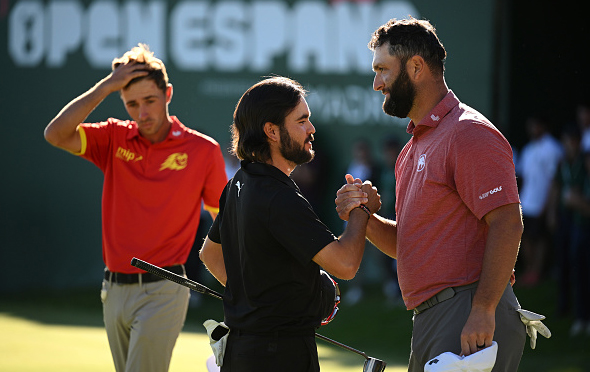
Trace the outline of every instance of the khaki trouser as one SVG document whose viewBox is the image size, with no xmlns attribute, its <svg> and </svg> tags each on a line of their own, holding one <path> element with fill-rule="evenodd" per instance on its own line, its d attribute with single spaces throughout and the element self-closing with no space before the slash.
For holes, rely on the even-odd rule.
<svg viewBox="0 0 590 372">
<path fill-rule="evenodd" d="M 444 352 L 450 352 L 460 355 L 461 351 L 461 342 L 460 335 L 470 313 L 472 300 L 476 288 L 472 288 L 457 293 L 451 298 L 436 305 L 413 317 L 413 330 L 410 361 L 408 371 L 413 372 L 423 372 L 425 363 Z M 522 322 L 516 309 L 520 308 L 518 301 L 512 290 L 512 286 L 508 285 L 496 309 L 494 341 L 498 342 L 498 351 L 493 372 L 516 372 L 521 359 L 526 339 L 526 327 Z"/>
<path fill-rule="evenodd" d="M 167 280 L 138 284 L 117 284 L 104 280 L 102 293 L 104 322 L 115 367 L 117 372 L 164 372 L 168 371 L 174 346 L 185 321 L 190 293 L 189 289 Z"/>
</svg>

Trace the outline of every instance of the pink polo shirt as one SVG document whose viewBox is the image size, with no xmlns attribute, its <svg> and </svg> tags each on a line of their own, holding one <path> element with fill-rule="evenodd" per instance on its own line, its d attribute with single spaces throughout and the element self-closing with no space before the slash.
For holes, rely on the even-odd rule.
<svg viewBox="0 0 590 372">
<path fill-rule="evenodd" d="M 410 121 L 407 131 L 413 136 L 400 153 L 396 165 L 397 257 L 399 282 L 407 309 L 412 309 L 446 287 L 460 286 L 477 281 L 480 275 L 488 228 L 483 218 L 490 211 L 501 206 L 519 202 L 511 147 L 503 135 L 482 115 L 460 102 L 450 90 L 443 100 L 417 125 Z"/>
</svg>

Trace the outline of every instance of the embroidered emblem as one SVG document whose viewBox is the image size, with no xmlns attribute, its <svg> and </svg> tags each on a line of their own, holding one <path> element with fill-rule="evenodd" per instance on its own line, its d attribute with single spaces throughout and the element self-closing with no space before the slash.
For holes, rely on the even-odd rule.
<svg viewBox="0 0 590 372">
<path fill-rule="evenodd" d="M 176 170 L 181 170 L 187 167 L 188 161 L 188 154 L 184 153 L 174 153 L 169 155 L 167 159 L 161 164 L 160 171 L 165 169 Z"/>
<path fill-rule="evenodd" d="M 182 132 L 179 130 L 178 131 L 174 131 L 173 130 L 172 135 L 177 137 L 181 135 Z"/>
<path fill-rule="evenodd" d="M 427 155 L 423 154 L 419 157 L 417 168 L 417 172 L 420 172 L 425 168 L 426 156 Z"/>
<path fill-rule="evenodd" d="M 433 113 L 431 116 L 431 119 L 434 121 L 439 121 L 440 119 L 440 117 L 439 116 L 435 116 Z"/>
</svg>

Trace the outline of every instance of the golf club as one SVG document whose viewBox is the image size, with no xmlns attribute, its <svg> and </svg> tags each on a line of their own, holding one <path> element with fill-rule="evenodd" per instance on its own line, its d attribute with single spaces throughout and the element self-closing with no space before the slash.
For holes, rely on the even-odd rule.
<svg viewBox="0 0 590 372">
<path fill-rule="evenodd" d="M 164 269 L 142 260 L 134 257 L 131 261 L 131 265 L 140 269 L 189 288 L 190 289 L 202 294 L 206 294 L 217 299 L 223 299 L 223 295 L 199 283 Z M 316 337 L 332 344 L 360 355 L 366 359 L 363 368 L 363 372 L 384 372 L 387 363 L 382 360 L 370 357 L 365 353 L 346 345 L 319 334 L 315 333 Z"/>
</svg>

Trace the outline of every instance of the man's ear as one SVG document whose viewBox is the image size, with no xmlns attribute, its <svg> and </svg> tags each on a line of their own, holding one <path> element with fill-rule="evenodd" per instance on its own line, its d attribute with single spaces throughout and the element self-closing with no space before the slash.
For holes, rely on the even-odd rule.
<svg viewBox="0 0 590 372">
<path fill-rule="evenodd" d="M 420 55 L 415 55 L 409 59 L 406 65 L 407 70 L 410 77 L 414 80 L 418 79 L 422 75 L 424 74 L 426 66 L 426 62 Z"/>
<path fill-rule="evenodd" d="M 271 142 L 278 142 L 280 138 L 280 134 L 279 127 L 276 125 L 270 122 L 266 122 L 264 125 L 264 131 L 266 135 Z"/>
<path fill-rule="evenodd" d="M 169 103 L 170 103 L 173 95 L 173 88 L 172 84 L 168 84 L 167 88 L 166 89 L 166 102 Z"/>
</svg>

